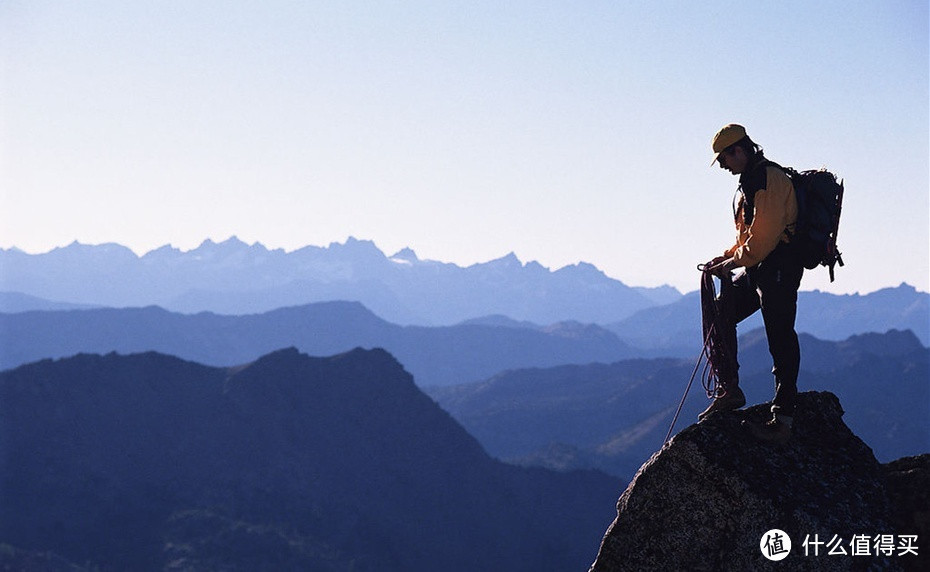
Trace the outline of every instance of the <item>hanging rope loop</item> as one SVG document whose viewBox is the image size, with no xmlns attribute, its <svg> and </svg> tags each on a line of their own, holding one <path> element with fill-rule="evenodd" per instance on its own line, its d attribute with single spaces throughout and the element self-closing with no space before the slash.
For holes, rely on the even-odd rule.
<svg viewBox="0 0 930 572">
<path fill-rule="evenodd" d="M 713 275 L 705 269 L 702 273 L 701 284 L 702 328 L 704 336 L 704 354 L 707 360 L 702 376 L 702 384 L 708 398 L 720 397 L 726 394 L 727 382 L 736 378 L 736 349 L 728 338 L 728 333 L 734 330 L 735 309 L 733 307 L 733 297 L 729 291 L 733 286 L 733 280 L 728 276 L 721 280 L 721 290 L 719 298 L 717 295 Z"/>
<path fill-rule="evenodd" d="M 727 388 L 727 382 L 736 378 L 737 369 L 736 349 L 726 335 L 735 328 L 735 311 L 729 289 L 734 287 L 731 277 L 721 278 L 721 294 L 717 296 L 713 273 L 709 272 L 707 264 L 700 264 L 696 267 L 702 272 L 700 293 L 701 297 L 703 342 L 701 353 L 698 358 L 665 438 L 663 446 L 668 443 L 689 391 L 702 362 L 701 379 L 707 397 L 712 399 L 725 396 Z"/>
</svg>

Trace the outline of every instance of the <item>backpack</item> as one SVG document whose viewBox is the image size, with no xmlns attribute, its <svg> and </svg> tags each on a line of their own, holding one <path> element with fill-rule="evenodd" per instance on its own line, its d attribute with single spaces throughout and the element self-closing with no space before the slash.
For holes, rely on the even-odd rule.
<svg viewBox="0 0 930 572">
<path fill-rule="evenodd" d="M 824 169 L 798 172 L 789 168 L 784 168 L 795 188 L 798 207 L 798 217 L 795 229 L 791 235 L 791 243 L 805 268 L 813 269 L 820 265 L 829 267 L 830 282 L 834 282 L 834 267 L 838 264 L 841 268 L 844 264 L 836 243 L 844 189 L 843 181 L 837 179 L 834 174 Z"/>
</svg>

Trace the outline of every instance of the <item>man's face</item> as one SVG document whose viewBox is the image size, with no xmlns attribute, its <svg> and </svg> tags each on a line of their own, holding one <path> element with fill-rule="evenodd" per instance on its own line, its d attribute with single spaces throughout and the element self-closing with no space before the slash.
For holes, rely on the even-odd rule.
<svg viewBox="0 0 930 572">
<path fill-rule="evenodd" d="M 748 162 L 748 158 L 743 148 L 739 147 L 735 147 L 731 150 L 725 150 L 720 153 L 718 160 L 720 167 L 729 171 L 734 175 L 738 175 L 744 172 Z"/>
</svg>

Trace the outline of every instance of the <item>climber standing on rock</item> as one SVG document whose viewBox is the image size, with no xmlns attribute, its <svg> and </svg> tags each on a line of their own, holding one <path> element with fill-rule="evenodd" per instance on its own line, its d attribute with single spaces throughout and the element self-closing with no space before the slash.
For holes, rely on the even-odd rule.
<svg viewBox="0 0 930 572">
<path fill-rule="evenodd" d="M 736 324 L 761 309 L 769 349 L 774 365 L 775 393 L 771 409 L 773 417 L 762 425 L 749 425 L 754 435 L 765 440 L 782 441 L 790 437 L 796 399 L 800 357 L 798 337 L 795 328 L 798 291 L 804 267 L 789 243 L 798 217 L 798 205 L 792 181 L 781 167 L 767 160 L 761 147 L 751 140 L 742 125 L 730 124 L 723 127 L 713 138 L 714 163 L 739 177 L 738 201 L 734 213 L 737 236 L 735 244 L 703 266 L 705 270 L 728 282 L 721 290 L 721 307 L 728 308 L 732 314 L 720 336 L 729 349 L 726 367 L 727 378 L 719 379 L 714 402 L 699 416 L 700 420 L 714 412 L 738 409 L 747 402 L 739 386 Z M 734 278 L 730 272 L 741 270 Z"/>
</svg>

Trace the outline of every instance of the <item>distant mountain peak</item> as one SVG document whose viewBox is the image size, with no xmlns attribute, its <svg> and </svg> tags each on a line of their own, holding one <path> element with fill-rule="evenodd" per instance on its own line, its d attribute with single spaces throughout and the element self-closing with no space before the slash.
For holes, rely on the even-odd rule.
<svg viewBox="0 0 930 572">
<path fill-rule="evenodd" d="M 361 258 L 368 260 L 378 260 L 387 258 L 372 240 L 361 240 L 350 235 L 344 243 L 340 243 L 334 242 L 330 243 L 327 249 L 331 254 L 347 253 L 356 259 Z"/>
<path fill-rule="evenodd" d="M 205 239 L 195 250 L 217 250 L 230 251 L 243 250 L 252 248 L 254 249 L 265 250 L 265 248 L 261 243 L 257 242 L 252 245 L 247 244 L 236 236 L 232 235 L 224 241 L 216 242 L 209 238 Z"/>
<path fill-rule="evenodd" d="M 391 260 L 399 262 L 412 263 L 419 262 L 419 259 L 415 252 L 409 247 L 405 247 L 390 257 Z"/>
<path fill-rule="evenodd" d="M 174 256 L 182 254 L 182 250 L 176 247 L 171 244 L 165 244 L 155 249 L 151 250 L 143 255 L 143 258 L 148 257 Z"/>
<path fill-rule="evenodd" d="M 512 251 L 506 255 L 497 259 L 493 259 L 483 264 L 483 266 L 494 268 L 522 268 L 524 265 L 514 252 Z M 480 263 L 474 266 L 482 266 Z"/>
<path fill-rule="evenodd" d="M 928 294 L 905 282 L 901 282 L 898 286 L 893 286 L 885 287 L 869 292 L 857 292 L 846 294 L 838 294 L 837 296 L 857 298 L 861 297 L 874 295 L 895 294 L 907 295 Z M 818 294 L 823 294 L 828 292 L 817 289 L 806 291 L 801 291 Z"/>
<path fill-rule="evenodd" d="M 127 247 L 117 243 L 109 242 L 94 245 L 79 242 L 77 239 L 66 246 L 53 249 L 52 252 L 66 252 L 70 253 L 75 252 L 90 254 L 105 255 L 110 255 L 114 254 L 121 255 L 128 253 L 135 256 L 132 250 Z"/>
<path fill-rule="evenodd" d="M 879 290 L 878 292 L 894 292 L 903 295 L 913 295 L 919 292 L 918 291 L 917 288 L 905 282 L 901 282 L 897 287 L 891 287 Z"/>
<path fill-rule="evenodd" d="M 384 385 L 386 379 L 401 377 L 405 386 L 414 387 L 413 379 L 391 353 L 381 348 L 366 349 L 359 347 L 328 357 L 314 357 L 302 352 L 297 347 L 291 346 L 266 354 L 249 364 L 235 368 L 239 372 L 259 373 L 258 377 L 265 383 L 272 379 L 278 379 L 281 368 L 291 371 L 301 367 L 317 367 L 323 363 L 339 364 L 342 368 L 348 364 L 359 371 L 377 372 L 382 378 L 377 383 Z M 362 385 L 369 383 L 368 379 L 369 375 L 358 375 L 358 382 Z"/>
<path fill-rule="evenodd" d="M 839 343 L 842 348 L 856 348 L 861 351 L 873 354 L 889 356 L 901 355 L 911 352 L 925 349 L 918 337 L 912 330 L 905 330 L 891 329 L 884 333 L 870 332 L 854 335 Z"/>
<path fill-rule="evenodd" d="M 599 280 L 608 278 L 606 274 L 594 265 L 583 261 L 575 264 L 567 265 L 555 271 L 556 274 L 581 276 L 589 278 L 594 278 Z"/>
<path fill-rule="evenodd" d="M 342 247 L 357 248 L 372 249 L 372 248 L 381 252 L 372 240 L 368 239 L 359 239 L 353 236 L 349 236 L 344 243 L 340 243 L 336 242 L 330 243 L 330 247 Z"/>
</svg>

